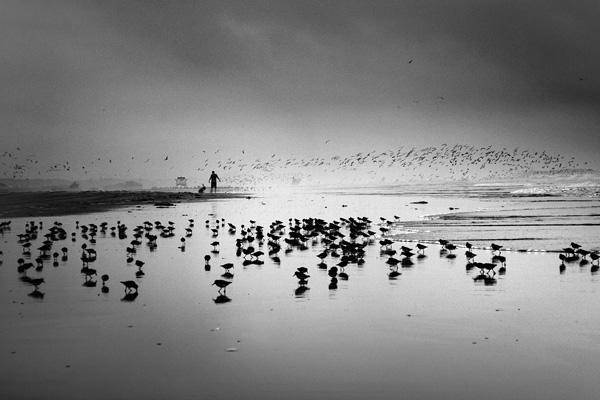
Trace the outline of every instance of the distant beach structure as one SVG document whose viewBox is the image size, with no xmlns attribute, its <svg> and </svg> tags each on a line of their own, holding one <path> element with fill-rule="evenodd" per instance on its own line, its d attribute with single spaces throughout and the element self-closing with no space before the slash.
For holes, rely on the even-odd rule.
<svg viewBox="0 0 600 400">
<path fill-rule="evenodd" d="M 187 186 L 187 178 L 183 176 L 180 176 L 176 178 L 175 182 L 175 186 L 179 188 L 186 188 Z"/>
</svg>

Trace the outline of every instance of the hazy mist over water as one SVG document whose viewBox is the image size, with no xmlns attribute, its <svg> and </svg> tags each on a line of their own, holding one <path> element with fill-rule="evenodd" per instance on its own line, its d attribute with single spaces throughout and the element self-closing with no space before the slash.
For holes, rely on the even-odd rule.
<svg viewBox="0 0 600 400">
<path fill-rule="evenodd" d="M 386 152 L 455 143 L 511 152 L 516 148 L 562 155 L 598 169 L 600 85 L 596 72 L 600 66 L 600 53 L 594 40 L 599 34 L 595 18 L 599 12 L 597 2 L 525 1 L 419 1 L 393 2 L 287 2 L 187 1 L 182 3 L 133 1 L 4 1 L 0 22 L 0 82 L 5 90 L 0 111 L 3 123 L 0 146 L 3 152 L 20 153 L 17 159 L 1 159 L 0 170 L 8 177 L 83 179 L 87 177 L 173 181 L 174 177 L 219 169 L 230 159 L 249 164 L 257 160 L 264 164 L 274 158 L 304 160 Z M 368 170 L 360 173 L 361 178 L 369 180 Z M 67 174 L 63 167 L 67 161 L 72 168 Z M 26 175 L 16 164 L 31 169 Z"/>
</svg>

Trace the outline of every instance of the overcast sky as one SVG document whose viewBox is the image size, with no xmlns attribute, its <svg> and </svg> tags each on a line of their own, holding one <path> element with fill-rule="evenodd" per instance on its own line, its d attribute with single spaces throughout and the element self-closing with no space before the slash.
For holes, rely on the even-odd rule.
<svg viewBox="0 0 600 400">
<path fill-rule="evenodd" d="M 131 162 L 140 174 L 140 159 L 161 157 L 168 153 L 182 172 L 189 170 L 190 160 L 203 152 L 237 156 L 242 150 L 259 158 L 268 154 L 323 155 L 406 145 L 420 146 L 453 143 L 539 148 L 558 151 L 597 161 L 600 147 L 600 1 L 519 0 L 291 1 L 44 1 L 3 0 L 0 5 L 0 121 L 0 149 L 10 150 L 17 147 L 42 161 L 69 160 L 75 163 L 104 156 Z"/>
</svg>

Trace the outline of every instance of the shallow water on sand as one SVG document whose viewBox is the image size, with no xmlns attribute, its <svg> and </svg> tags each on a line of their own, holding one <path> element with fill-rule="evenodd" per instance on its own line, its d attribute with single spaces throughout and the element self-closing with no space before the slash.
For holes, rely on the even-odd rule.
<svg viewBox="0 0 600 400">
<path fill-rule="evenodd" d="M 585 248 L 598 250 L 600 246 L 600 198 L 583 198 L 561 197 L 559 198 L 510 198 L 500 199 L 487 209 L 468 212 L 457 212 L 433 216 L 423 220 L 398 223 L 400 230 L 407 232 L 400 237 L 415 240 L 433 240 L 443 238 L 456 242 L 470 242 L 477 246 L 489 246 L 489 242 L 500 242 L 507 248 L 518 250 L 542 250 L 557 251 L 569 245 L 572 241 L 580 244 Z"/>
<path fill-rule="evenodd" d="M 591 273 L 590 266 L 569 265 L 561 275 L 556 254 L 507 252 L 507 273 L 488 286 L 472 280 L 478 273 L 466 270 L 462 251 L 452 260 L 433 244 L 411 268 L 400 268 L 402 275 L 392 281 L 378 245 L 368 247 L 364 266 L 348 266 L 349 281 L 340 281 L 337 290 L 329 290 L 327 272 L 316 268 L 321 245 L 282 256 L 280 265 L 265 257 L 265 264 L 244 267 L 235 255 L 234 236 L 221 229 L 219 255 L 212 254 L 211 271 L 204 271 L 204 255 L 209 253 L 213 239 L 203 222 L 220 218 L 238 225 L 253 219 L 266 227 L 272 220 L 313 216 L 328 219 L 353 216 L 383 217 L 393 220 L 396 214 L 403 222 L 394 224 L 394 233 L 410 241 L 421 237 L 461 239 L 470 232 L 474 239 L 486 239 L 478 228 L 444 226 L 447 220 L 422 221 L 424 215 L 447 213 L 449 207 L 459 207 L 458 212 L 480 210 L 478 214 L 468 214 L 469 221 L 498 214 L 495 210 L 523 204 L 500 196 L 483 199 L 434 194 L 296 193 L 287 195 L 186 204 L 167 209 L 133 208 L 95 214 L 40 219 L 46 229 L 57 219 L 71 233 L 78 219 L 82 224 L 121 221 L 130 227 L 127 240 L 99 236 L 95 246 L 99 257 L 92 267 L 110 275 L 108 294 L 102 294 L 99 287 L 83 287 L 79 249 L 84 240 L 59 242 L 56 247 L 68 246 L 70 259 L 56 267 L 47 262 L 42 272 L 29 272 L 30 277 L 45 277 L 43 301 L 26 296 L 32 287 L 19 281 L 15 265 L 21 251 L 15 235 L 22 232 L 26 219 L 13 219 L 12 230 L 2 235 L 3 264 L 0 268 L 0 310 L 1 398 L 142 398 L 332 398 L 503 399 L 507 398 L 596 399 L 596 379 L 600 366 L 600 313 L 593 312 L 600 289 L 600 276 Z M 125 263 L 125 247 L 130 244 L 132 227 L 145 221 L 175 221 L 176 237 L 158 240 L 158 248 L 152 252 L 142 244 L 136 257 L 146 262 L 137 299 L 124 303 L 120 280 L 134 279 L 135 266 Z M 233 282 L 226 291 L 231 302 L 216 305 L 217 289 L 209 285 L 223 273 L 220 263 L 235 262 Z M 309 267 L 309 290 L 296 296 L 297 280 L 291 275 L 298 266 Z M 197 221 L 183 253 L 178 247 L 189 218 Z M 571 232 L 584 236 L 593 225 L 580 225 Z M 499 237 L 510 232 L 501 226 L 492 232 Z M 490 258 L 490 251 L 478 250 L 482 262 Z M 560 236 L 561 248 L 572 240 Z M 545 249 L 555 243 L 536 241 Z M 428 204 L 409 204 L 424 199 Z"/>
</svg>

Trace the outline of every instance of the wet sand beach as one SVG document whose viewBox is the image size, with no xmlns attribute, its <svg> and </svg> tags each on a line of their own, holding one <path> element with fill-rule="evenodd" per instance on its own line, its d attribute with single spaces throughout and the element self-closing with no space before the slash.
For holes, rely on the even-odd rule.
<svg viewBox="0 0 600 400">
<path fill-rule="evenodd" d="M 167 207 L 180 202 L 197 202 L 211 200 L 244 198 L 250 194 L 221 192 L 215 193 L 201 193 L 174 191 L 44 191 L 42 192 L 20 192 L 0 193 L 0 218 L 21 217 L 54 216 L 100 212 L 121 207 L 149 205 L 155 205 L 159 207 Z"/>
<path fill-rule="evenodd" d="M 0 268 L 0 347 L 3 359 L 0 386 L 1 398 L 122 399 L 128 398 L 303 399 L 413 398 L 417 399 L 596 398 L 595 379 L 600 366 L 596 327 L 600 324 L 599 314 L 590 312 L 598 294 L 600 279 L 590 264 L 569 263 L 562 269 L 556 253 L 504 251 L 507 272 L 482 279 L 477 268 L 466 269 L 464 235 L 475 240 L 479 261 L 491 260 L 490 237 L 500 238 L 520 227 L 485 228 L 448 230 L 448 217 L 428 219 L 457 206 L 456 221 L 471 213 L 491 216 L 523 203 L 504 197 L 473 198 L 431 194 L 393 195 L 363 192 L 359 194 L 305 193 L 178 203 L 174 207 L 156 208 L 151 201 L 141 207 L 129 206 L 92 213 L 34 218 L 46 230 L 58 221 L 75 239 L 55 243 L 68 248 L 68 258 L 26 273 L 31 278 L 44 277 L 43 298 L 30 297 L 31 285 L 21 281 L 16 261 L 23 254 L 16 236 L 31 218 L 12 218 L 11 229 L 2 233 L 3 262 Z M 349 277 L 331 288 L 329 272 L 318 268 L 318 255 L 326 246 L 320 237 L 305 250 L 281 251 L 279 263 L 265 254 L 263 264 L 246 264 L 234 253 L 243 226 L 269 226 L 273 221 L 312 217 L 330 221 L 364 215 L 372 221 L 370 229 L 378 232 L 375 243 L 366 247 L 363 265 L 350 264 L 345 270 Z M 125 260 L 134 227 L 146 221 L 161 221 L 166 226 L 172 224 L 177 235 L 157 239 L 157 248 L 149 248 L 144 237 L 133 258 L 144 262 L 144 276 L 136 277 L 136 263 Z M 384 237 L 394 238 L 392 248 L 413 247 L 420 238 L 427 242 L 426 255 L 396 269 L 402 274 L 390 280 L 390 268 L 377 241 Z M 128 227 L 126 239 L 99 232 L 92 245 L 81 227 L 119 222 Z M 83 243 L 94 249 L 98 257 L 91 265 L 98 273 L 89 285 L 79 259 Z M 225 298 L 211 284 L 222 276 L 224 263 L 234 263 Z M 442 233 L 458 245 L 455 258 L 432 240 Z M 301 291 L 293 274 L 300 267 L 308 268 L 308 285 Z M 134 280 L 139 286 L 139 293 L 128 297 L 119 281 Z M 541 248 L 552 246 L 556 238 L 540 237 L 534 242 Z M 107 273 L 109 292 L 102 292 L 101 275 Z M 340 261 L 328 256 L 325 261 L 330 267 Z M 210 271 L 205 268 L 204 256 L 210 255 Z M 214 240 L 219 241 L 218 253 L 211 252 Z M 559 238 L 568 247 L 571 236 Z M 230 233 L 229 222 L 238 229 Z M 383 236 L 379 228 L 391 229 Z"/>
</svg>

